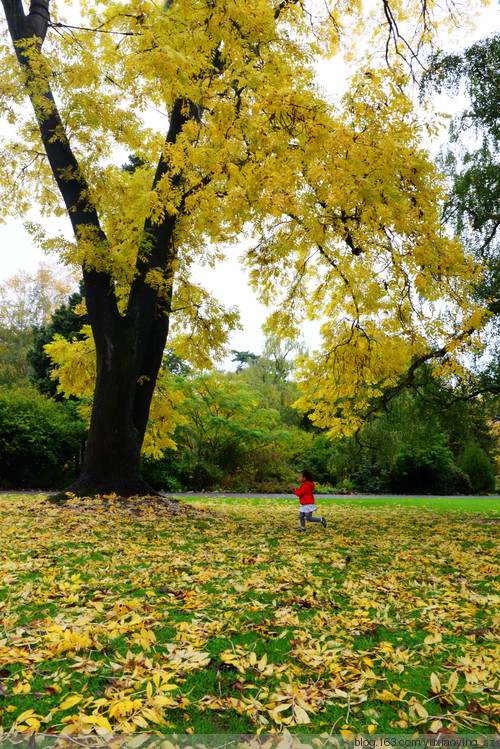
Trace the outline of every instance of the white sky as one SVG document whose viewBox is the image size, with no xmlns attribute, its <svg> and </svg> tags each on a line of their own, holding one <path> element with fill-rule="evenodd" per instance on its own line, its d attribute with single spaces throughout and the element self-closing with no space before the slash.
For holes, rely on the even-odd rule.
<svg viewBox="0 0 500 749">
<path fill-rule="evenodd" d="M 264 338 L 261 327 L 266 317 L 266 310 L 257 300 L 252 290 L 248 288 L 245 272 L 240 266 L 237 260 L 238 251 L 234 246 L 231 250 L 231 259 L 221 265 L 216 270 L 202 269 L 204 283 L 226 306 L 237 306 L 240 310 L 241 320 L 244 330 L 233 332 L 230 347 L 237 350 L 247 350 L 261 354 Z M 41 249 L 33 243 L 32 239 L 25 229 L 21 220 L 11 219 L 0 225 L 0 283 L 21 270 L 31 270 L 36 268 L 39 262 L 57 262 L 57 257 L 45 255 Z M 463 39 L 463 45 L 468 46 L 478 39 L 491 34 L 500 27 L 500 8 L 495 4 L 483 10 L 475 33 Z M 321 65 L 318 72 L 319 81 L 326 89 L 338 91 L 338 86 L 343 84 L 345 79 L 336 63 L 329 61 Z M 69 221 L 51 219 L 54 223 L 54 233 L 61 230 L 69 229 Z M 317 344 L 311 338 L 316 338 L 316 331 L 311 328 L 306 334 L 306 343 Z M 35 209 L 29 219 L 39 220 Z M 224 366 L 231 367 L 229 359 Z M 442 98 L 439 107 L 445 106 Z M 454 104 L 450 101 L 450 112 Z"/>
</svg>

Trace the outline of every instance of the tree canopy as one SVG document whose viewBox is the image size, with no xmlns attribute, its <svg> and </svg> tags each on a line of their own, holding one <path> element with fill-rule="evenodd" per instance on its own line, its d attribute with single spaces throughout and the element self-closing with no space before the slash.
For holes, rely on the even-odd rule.
<svg viewBox="0 0 500 749">
<path fill-rule="evenodd" d="M 242 258 L 263 301 L 275 308 L 268 321 L 268 332 L 294 339 L 304 317 L 323 317 L 323 349 L 302 361 L 303 403 L 322 427 L 355 429 L 374 396 L 394 384 L 415 360 L 440 359 L 452 371 L 458 365 L 457 355 L 482 323 L 482 309 L 471 304 L 468 288 L 478 269 L 439 221 L 444 185 L 421 145 L 422 133 L 433 125 L 418 116 L 405 90 L 409 74 L 400 59 L 414 59 L 423 45 L 431 44 L 440 24 L 457 23 L 457 18 L 421 0 L 406 4 L 384 0 L 372 10 L 361 3 L 328 2 L 322 10 L 294 0 L 260 0 L 249 9 L 235 0 L 152 2 L 81 3 L 76 23 L 64 18 L 64 3 L 49 15 L 49 0 L 36 0 L 26 15 L 20 0 L 2 0 L 11 40 L 2 46 L 0 110 L 17 131 L 3 147 L 9 155 L 0 168 L 3 211 L 21 213 L 35 201 L 43 212 L 69 217 L 75 240 L 33 229 L 45 246 L 83 269 L 86 303 L 96 354 L 96 374 L 92 416 L 82 476 L 74 491 L 82 493 L 115 490 L 126 495 L 150 489 L 138 478 L 138 462 L 165 343 L 200 368 L 222 353 L 238 317 L 193 280 L 193 266 L 215 266 L 244 231 L 253 239 Z M 348 93 L 335 105 L 316 83 L 315 65 L 320 58 L 350 47 L 358 62 Z M 371 52 L 382 49 L 390 66 L 380 67 Z M 354 42 L 364 30 L 368 35 L 362 50 Z M 23 106 L 28 94 L 34 115 Z M 122 162 L 132 154 L 128 170 L 117 163 Z"/>
</svg>

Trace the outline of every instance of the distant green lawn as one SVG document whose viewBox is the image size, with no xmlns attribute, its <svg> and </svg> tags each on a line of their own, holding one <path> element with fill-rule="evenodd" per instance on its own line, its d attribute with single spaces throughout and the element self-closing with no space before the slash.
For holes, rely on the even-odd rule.
<svg viewBox="0 0 500 749">
<path fill-rule="evenodd" d="M 402 509 L 413 508 L 428 509 L 434 511 L 442 511 L 447 512 L 454 511 L 477 514 L 485 514 L 493 516 L 500 514 L 500 498 L 496 496 L 480 496 L 469 498 L 452 496 L 434 497 L 425 496 L 421 497 L 396 497 L 387 499 L 382 497 L 354 497 L 350 496 L 340 499 L 324 499 L 318 500 L 322 504 L 342 506 L 347 505 L 359 506 L 368 508 L 387 506 L 393 508 L 398 505 Z"/>
<path fill-rule="evenodd" d="M 471 497 L 449 496 L 411 496 L 395 497 L 359 496 L 347 495 L 340 498 L 336 497 L 318 498 L 316 502 L 317 506 L 321 508 L 337 507 L 376 508 L 386 507 L 391 510 L 399 506 L 402 511 L 412 508 L 434 511 L 469 513 L 475 515 L 484 515 L 494 517 L 500 514 L 500 496 L 481 496 Z M 276 507 L 289 502 L 293 503 L 299 502 L 287 495 L 273 499 L 263 498 L 258 496 L 245 498 L 229 497 L 221 495 L 220 499 L 226 504 L 236 504 L 267 505 L 276 503 Z M 197 502 L 203 501 L 204 494 L 193 495 Z M 210 495 L 204 498 L 208 501 L 212 502 L 217 501 L 217 497 Z"/>
</svg>

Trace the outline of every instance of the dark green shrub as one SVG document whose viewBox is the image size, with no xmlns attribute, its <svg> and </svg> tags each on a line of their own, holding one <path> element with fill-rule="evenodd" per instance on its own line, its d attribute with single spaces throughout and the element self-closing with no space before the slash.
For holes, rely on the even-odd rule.
<svg viewBox="0 0 500 749">
<path fill-rule="evenodd" d="M 493 467 L 485 452 L 476 444 L 471 444 L 464 450 L 458 458 L 457 463 L 464 473 L 470 478 L 472 492 L 494 492 L 496 483 Z"/>
<path fill-rule="evenodd" d="M 455 493 L 453 478 L 456 474 L 454 468 L 452 452 L 447 448 L 438 444 L 430 445 L 426 447 L 417 447 L 406 444 L 397 456 L 391 472 L 391 488 L 393 492 L 415 494 L 434 494 L 438 493 L 449 494 Z"/>
<path fill-rule="evenodd" d="M 78 466 L 81 442 L 86 430 L 84 424 L 70 415 L 64 406 L 42 395 L 32 388 L 0 389 L 0 480 L 4 486 L 32 488 L 60 488 L 75 477 Z"/>
<path fill-rule="evenodd" d="M 455 464 L 452 464 L 448 476 L 447 483 L 449 490 L 448 494 L 469 494 L 472 490 L 471 482 L 469 476 Z"/>
<path fill-rule="evenodd" d="M 184 473 L 181 477 L 184 485 L 189 486 L 189 490 L 200 491 L 211 491 L 220 487 L 224 479 L 224 474 L 221 468 L 214 464 L 204 460 L 201 460 L 194 463 L 189 470 Z"/>
<path fill-rule="evenodd" d="M 255 493 L 287 493 L 289 485 L 297 485 L 298 480 L 297 476 L 298 472 L 293 466 L 288 457 L 273 449 L 263 449 L 254 455 L 246 473 L 242 472 L 240 476 L 232 478 L 228 484 L 228 491 L 247 491 Z"/>
<path fill-rule="evenodd" d="M 356 490 L 373 494 L 384 493 L 390 490 L 390 474 L 388 470 L 375 460 L 365 456 L 361 456 L 357 469 L 350 475 Z"/>
<path fill-rule="evenodd" d="M 325 434 L 321 434 L 315 437 L 304 461 L 304 466 L 311 470 L 317 483 L 328 483 L 335 484 L 338 479 L 338 474 L 336 470 L 335 461 L 337 453 L 336 449 L 329 438 Z"/>
<path fill-rule="evenodd" d="M 146 481 L 155 489 L 159 491 L 174 492 L 182 491 L 183 489 L 176 470 L 174 460 L 171 456 L 172 452 L 175 456 L 177 451 L 166 451 L 165 456 L 157 460 L 151 459 L 143 459 L 141 463 L 141 474 Z"/>
</svg>

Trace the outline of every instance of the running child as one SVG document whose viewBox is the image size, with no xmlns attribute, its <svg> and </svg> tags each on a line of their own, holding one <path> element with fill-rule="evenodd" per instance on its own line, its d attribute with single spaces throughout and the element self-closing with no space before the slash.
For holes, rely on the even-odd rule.
<svg viewBox="0 0 500 749">
<path fill-rule="evenodd" d="M 300 486 L 296 489 L 290 486 L 290 491 L 294 492 L 299 498 L 300 504 L 299 519 L 300 523 L 299 532 L 305 532 L 306 528 L 306 521 L 321 523 L 326 529 L 326 519 L 323 517 L 312 517 L 312 513 L 317 511 L 314 496 L 315 485 L 313 479 L 311 471 L 306 469 L 299 473 L 299 478 Z"/>
</svg>

